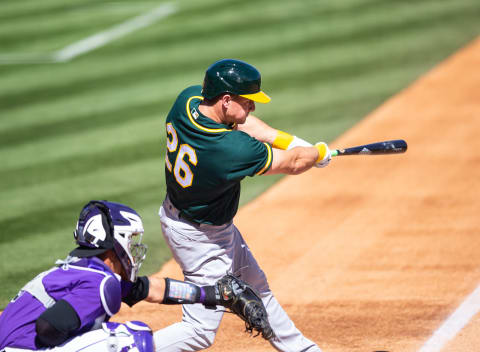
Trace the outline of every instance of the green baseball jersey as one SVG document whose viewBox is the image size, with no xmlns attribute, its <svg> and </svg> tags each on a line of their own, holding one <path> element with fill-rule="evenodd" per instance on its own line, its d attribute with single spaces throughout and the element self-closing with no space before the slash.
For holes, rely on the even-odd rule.
<svg viewBox="0 0 480 352">
<path fill-rule="evenodd" d="M 178 96 L 166 119 L 166 138 L 165 175 L 168 196 L 183 217 L 196 222 L 216 225 L 220 225 L 231 221 L 238 210 L 240 191 L 240 182 L 244 177 L 263 174 L 271 167 L 272 159 L 272 149 L 268 143 L 263 143 L 243 132 L 234 130 L 232 126 L 218 123 L 202 114 L 198 108 L 203 99 L 200 85 L 187 88 Z"/>
</svg>

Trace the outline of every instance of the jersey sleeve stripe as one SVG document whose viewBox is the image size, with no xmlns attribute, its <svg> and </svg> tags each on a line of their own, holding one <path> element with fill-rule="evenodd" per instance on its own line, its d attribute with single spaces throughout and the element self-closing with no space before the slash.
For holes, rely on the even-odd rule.
<svg viewBox="0 0 480 352">
<path fill-rule="evenodd" d="M 225 132 L 232 131 L 229 129 L 222 128 L 218 129 L 215 129 L 209 128 L 202 126 L 196 122 L 194 118 L 192 117 L 190 109 L 190 102 L 194 99 L 198 99 L 202 100 L 205 99 L 201 96 L 193 96 L 188 99 L 188 100 L 186 104 L 186 109 L 187 115 L 190 121 L 194 126 L 203 131 L 213 133 Z"/>
<path fill-rule="evenodd" d="M 268 143 L 264 143 L 267 149 L 268 157 L 267 155 L 267 160 L 264 166 L 256 175 L 260 175 L 267 171 L 270 166 L 271 166 L 272 160 L 272 151 L 271 147 Z"/>
<path fill-rule="evenodd" d="M 109 306 L 108 305 L 107 300 L 105 296 L 104 288 L 106 283 L 110 278 L 111 277 L 107 276 L 102 280 L 100 287 L 100 294 L 102 305 L 106 312 L 110 317 L 114 315 L 116 313 L 111 311 Z"/>
</svg>

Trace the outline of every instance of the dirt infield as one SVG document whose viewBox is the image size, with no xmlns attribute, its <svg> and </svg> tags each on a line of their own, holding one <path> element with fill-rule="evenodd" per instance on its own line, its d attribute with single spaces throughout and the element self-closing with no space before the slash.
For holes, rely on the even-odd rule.
<svg viewBox="0 0 480 352">
<path fill-rule="evenodd" d="M 272 290 L 301 331 L 319 344 L 323 351 L 418 351 L 440 325 L 480 283 L 480 137 L 480 38 L 391 99 L 353 128 L 332 143 L 332 147 L 345 147 L 388 139 L 404 138 L 410 144 L 406 155 L 337 157 L 327 169 L 316 169 L 299 176 L 287 177 L 239 212 L 236 222 L 268 277 Z M 274 349 L 259 337 L 255 339 L 244 333 L 242 321 L 228 314 L 223 321 L 212 351 L 269 351 Z M 145 321 L 157 330 L 181 319 L 181 308 L 140 303 L 132 309 L 124 306 L 115 320 L 137 319 Z M 480 322 L 477 316 L 442 351 L 476 351 L 480 345 Z M 181 279 L 182 275 L 175 263 L 169 261 L 158 274 Z"/>
</svg>

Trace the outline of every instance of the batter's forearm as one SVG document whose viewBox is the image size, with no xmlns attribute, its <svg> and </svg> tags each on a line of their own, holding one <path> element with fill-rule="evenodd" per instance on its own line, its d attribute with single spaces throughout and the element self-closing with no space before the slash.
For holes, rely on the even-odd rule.
<svg viewBox="0 0 480 352">
<path fill-rule="evenodd" d="M 273 149 L 273 159 L 271 168 L 264 174 L 281 174 L 296 175 L 305 172 L 318 163 L 323 161 L 329 154 L 328 146 L 324 143 L 317 143 L 317 145 L 310 147 L 297 147 L 286 151 L 277 149 Z"/>
<path fill-rule="evenodd" d="M 299 147 L 292 150 L 287 151 L 287 153 L 291 153 L 294 155 L 291 159 L 287 167 L 286 174 L 297 175 L 302 173 L 308 170 L 313 167 L 316 162 L 318 158 L 318 150 L 314 147 Z"/>
<path fill-rule="evenodd" d="M 299 147 L 289 150 L 273 149 L 273 159 L 271 168 L 264 174 L 280 174 L 297 175 L 311 168 L 315 163 L 318 157 L 318 152 L 316 148 L 312 147 Z"/>
</svg>

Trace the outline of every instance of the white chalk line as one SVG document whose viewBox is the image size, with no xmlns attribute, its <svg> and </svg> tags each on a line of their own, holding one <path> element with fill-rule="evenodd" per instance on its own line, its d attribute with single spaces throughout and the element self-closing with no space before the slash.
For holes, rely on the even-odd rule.
<svg viewBox="0 0 480 352">
<path fill-rule="evenodd" d="M 57 63 L 70 61 L 76 57 L 94 50 L 128 34 L 151 25 L 159 20 L 168 16 L 176 12 L 177 10 L 176 6 L 171 3 L 166 3 L 144 14 L 135 17 L 111 28 L 107 30 L 93 35 L 69 45 L 59 50 L 52 53 L 40 54 L 36 53 L 28 54 L 8 54 L 0 55 L 0 64 L 26 64 Z"/>
<path fill-rule="evenodd" d="M 452 339 L 468 324 L 472 317 L 476 315 L 480 310 L 480 286 L 478 286 L 463 302 L 457 309 L 434 333 L 425 343 L 418 352 L 438 352 Z"/>
</svg>

